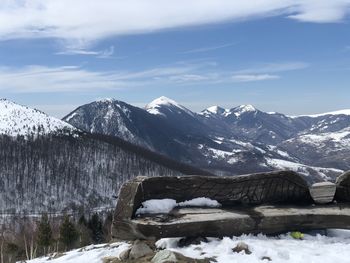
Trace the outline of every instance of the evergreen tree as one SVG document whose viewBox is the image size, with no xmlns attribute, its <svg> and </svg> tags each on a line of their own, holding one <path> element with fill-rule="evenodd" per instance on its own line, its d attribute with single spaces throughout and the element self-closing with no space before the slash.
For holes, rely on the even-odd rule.
<svg viewBox="0 0 350 263">
<path fill-rule="evenodd" d="M 75 227 L 74 223 L 71 222 L 68 215 L 65 215 L 64 219 L 60 227 L 60 240 L 63 244 L 65 248 L 65 250 L 72 248 L 76 241 L 78 240 L 79 234 Z"/>
<path fill-rule="evenodd" d="M 95 244 L 97 243 L 101 243 L 104 241 L 103 236 L 103 226 L 102 221 L 96 212 L 91 218 L 89 221 L 88 226 L 91 231 L 91 236 L 92 240 Z"/>
<path fill-rule="evenodd" d="M 78 222 L 78 226 L 77 226 L 79 233 L 79 239 L 80 247 L 82 247 L 88 245 L 92 243 L 91 236 L 91 231 L 88 227 L 88 223 L 84 215 L 83 215 L 79 218 Z"/>
<path fill-rule="evenodd" d="M 47 214 L 43 214 L 41 218 L 40 222 L 38 226 L 38 238 L 37 243 L 39 247 L 43 249 L 44 254 L 48 253 L 47 252 L 47 248 L 51 245 L 53 240 L 52 237 L 52 231 Z"/>
</svg>

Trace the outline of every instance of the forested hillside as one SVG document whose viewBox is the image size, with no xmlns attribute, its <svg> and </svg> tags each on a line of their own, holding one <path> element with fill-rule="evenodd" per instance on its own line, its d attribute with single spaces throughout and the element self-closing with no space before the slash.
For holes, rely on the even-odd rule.
<svg viewBox="0 0 350 263">
<path fill-rule="evenodd" d="M 122 183 L 136 176 L 149 176 L 160 175 L 177 176 L 185 173 L 190 174 L 203 173 L 199 170 L 176 162 L 121 140 L 104 136 L 81 134 L 73 136 L 52 135 L 34 136 L 29 138 L 0 136 L 0 205 L 2 214 L 14 214 L 23 213 L 28 214 L 44 212 L 54 213 L 72 210 L 76 211 L 94 209 L 100 207 L 112 207 L 116 201 L 112 197 L 118 194 L 118 190 Z"/>
</svg>

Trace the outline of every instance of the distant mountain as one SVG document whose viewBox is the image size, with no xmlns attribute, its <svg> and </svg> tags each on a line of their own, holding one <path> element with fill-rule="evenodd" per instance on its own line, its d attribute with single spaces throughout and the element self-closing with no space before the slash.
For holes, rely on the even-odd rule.
<svg viewBox="0 0 350 263">
<path fill-rule="evenodd" d="M 51 117 L 42 112 L 38 110 L 32 109 L 15 103 L 5 99 L 0 99 L 0 134 L 3 134 L 11 136 L 15 136 L 19 135 L 23 136 L 36 135 L 40 135 L 52 133 L 57 132 L 72 131 L 77 130 L 73 126 L 65 122 L 53 117 Z"/>
<path fill-rule="evenodd" d="M 167 97 L 160 97 L 150 103 L 143 109 L 132 106 L 123 102 L 112 100 L 94 102 L 80 107 L 63 119 L 76 127 L 87 131 L 115 136 L 128 140 L 180 161 L 211 171 L 219 175 L 229 175 L 253 172 L 259 172 L 278 169 L 292 169 L 305 175 L 309 181 L 316 181 L 334 178 L 344 170 L 350 169 L 350 163 L 347 158 L 350 154 L 350 145 L 347 141 L 347 129 L 350 125 L 350 115 L 345 115 L 344 111 L 322 115 L 293 117 L 278 113 L 269 113 L 261 111 L 250 105 L 243 105 L 229 109 L 225 109 L 218 106 L 212 106 L 199 113 L 193 112 Z M 122 106 L 128 109 L 128 114 L 111 114 L 106 108 L 114 109 Z M 325 141 L 322 145 L 317 145 L 316 141 L 311 142 L 305 138 Z M 131 133 L 126 136 L 125 129 Z M 95 125 L 100 123 L 104 125 Z"/>
</svg>

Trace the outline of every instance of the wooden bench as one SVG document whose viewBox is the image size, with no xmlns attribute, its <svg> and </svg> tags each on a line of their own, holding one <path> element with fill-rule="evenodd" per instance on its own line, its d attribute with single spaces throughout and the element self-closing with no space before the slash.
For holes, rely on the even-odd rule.
<svg viewBox="0 0 350 263">
<path fill-rule="evenodd" d="M 124 184 L 120 191 L 114 215 L 112 227 L 112 238 L 124 240 L 145 239 L 157 239 L 167 237 L 202 236 L 220 237 L 238 235 L 245 233 L 259 233 L 272 234 L 297 230 L 333 228 L 350 228 L 350 206 L 346 203 L 350 196 L 346 194 L 350 185 L 350 175 L 341 176 L 337 183 L 337 188 L 342 189 L 336 195 L 337 203 L 316 205 L 310 194 L 309 186 L 305 180 L 295 172 L 287 171 L 274 172 L 228 177 L 192 176 L 172 177 L 138 177 Z M 223 205 L 219 208 L 197 207 L 186 207 L 174 208 L 170 213 L 135 216 L 135 212 L 145 200 L 170 198 L 180 202 L 193 199 L 199 197 L 206 197 L 217 201 Z M 315 192 L 317 194 L 319 190 L 317 185 Z"/>
</svg>

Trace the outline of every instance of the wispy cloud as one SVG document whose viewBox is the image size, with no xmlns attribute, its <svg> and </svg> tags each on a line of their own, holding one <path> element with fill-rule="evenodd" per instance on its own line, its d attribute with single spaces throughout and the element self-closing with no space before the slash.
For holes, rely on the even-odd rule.
<svg viewBox="0 0 350 263">
<path fill-rule="evenodd" d="M 180 54 L 187 54 L 198 53 L 202 53 L 217 50 L 233 46 L 234 45 L 236 45 L 236 43 L 225 43 L 227 44 L 215 45 L 217 46 L 203 47 L 195 49 L 188 50 L 186 51 L 180 52 Z"/>
<path fill-rule="evenodd" d="M 273 73 L 289 71 L 300 70 L 309 67 L 309 64 L 304 62 L 280 62 L 276 63 L 265 63 L 256 65 L 250 68 L 248 68 L 240 70 L 234 72 L 235 74 L 239 74 L 260 73 Z"/>
<path fill-rule="evenodd" d="M 63 51 L 58 52 L 55 54 L 60 55 L 81 55 L 94 56 L 98 58 L 111 58 L 113 55 L 115 50 L 114 46 L 110 46 L 109 48 L 102 50 L 98 51 L 88 50 L 82 49 L 84 48 L 78 49 L 73 49 L 67 48 Z"/>
<path fill-rule="evenodd" d="M 278 79 L 281 77 L 277 75 L 263 74 L 243 74 L 241 75 L 236 75 L 232 76 L 232 78 L 234 81 L 241 82 L 250 82 L 268 80 Z"/>
<path fill-rule="evenodd" d="M 280 62 L 278 63 L 268 63 L 260 64 L 256 66 L 249 68 L 238 70 L 233 72 L 232 79 L 238 82 L 250 82 L 255 81 L 272 80 L 281 78 L 281 76 L 274 73 L 279 73 L 289 71 L 300 70 L 308 67 L 309 65 L 304 62 Z"/>
<path fill-rule="evenodd" d="M 221 83 L 246 82 L 255 81 L 271 80 L 280 78 L 281 76 L 273 73 L 278 72 L 300 69 L 302 62 L 298 67 L 296 63 L 266 64 L 267 66 L 260 68 L 245 69 L 238 71 L 233 71 L 222 70 L 215 62 L 207 61 L 201 61 L 196 63 L 182 62 L 175 63 L 171 65 L 155 67 L 137 71 L 96 71 L 85 69 L 84 67 L 74 66 L 51 67 L 34 65 L 18 68 L 0 67 L 0 91 L 16 93 L 35 93 L 64 92 L 108 90 L 115 90 L 133 87 L 149 87 L 169 85 L 195 85 L 204 83 L 207 85 Z"/>
<path fill-rule="evenodd" d="M 179 0 L 175 1 L 153 0 L 146 0 L 142 1 L 136 0 L 101 0 L 97 1 L 89 0 L 23 0 L 19 1 L 9 0 L 1 0 L 0 5 L 0 39 L 31 38 L 51 38 L 64 40 L 65 45 L 86 48 L 92 43 L 107 37 L 143 33 L 182 27 L 251 19 L 274 16 L 284 16 L 298 21 L 320 23 L 330 23 L 343 21 L 349 13 L 350 0 L 288 0 L 284 1 L 276 0 L 249 0 L 243 1 L 221 0 Z"/>
</svg>

